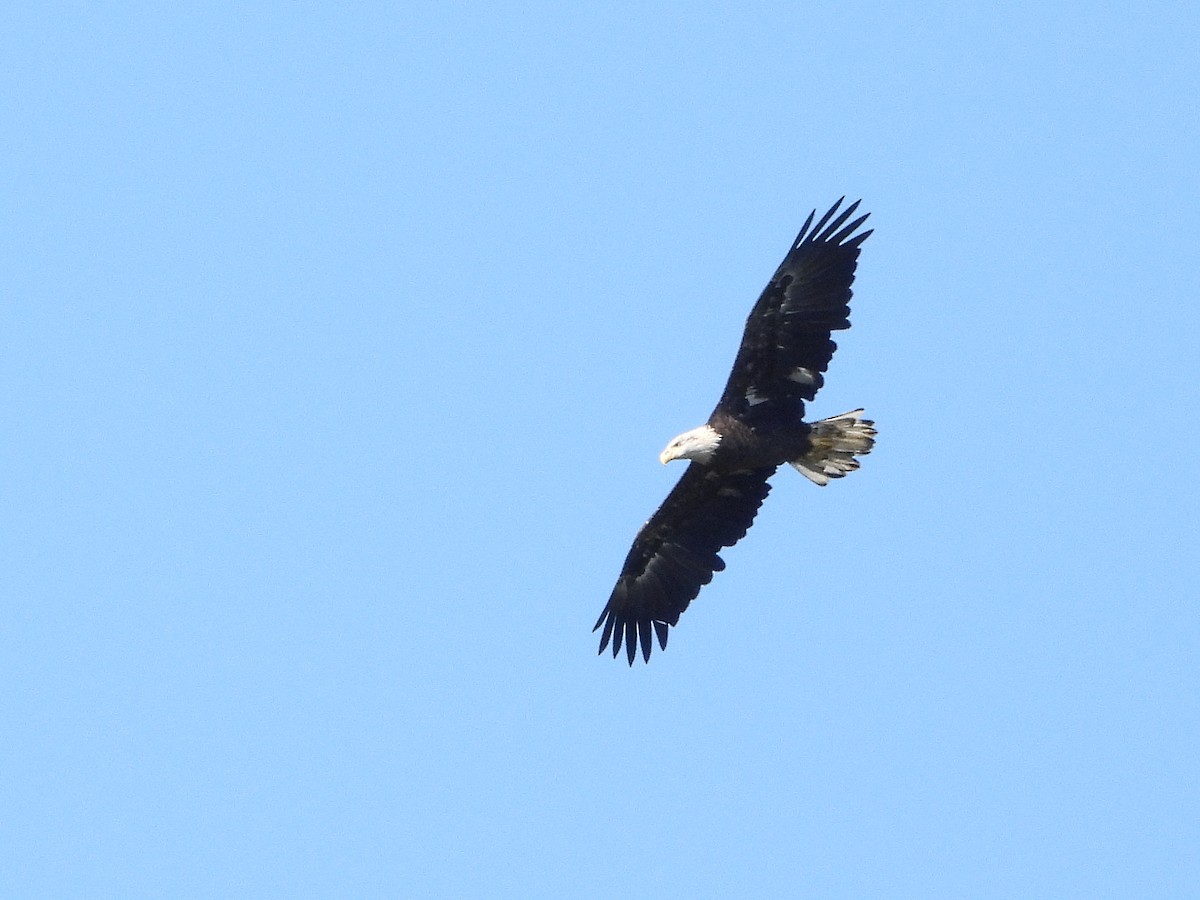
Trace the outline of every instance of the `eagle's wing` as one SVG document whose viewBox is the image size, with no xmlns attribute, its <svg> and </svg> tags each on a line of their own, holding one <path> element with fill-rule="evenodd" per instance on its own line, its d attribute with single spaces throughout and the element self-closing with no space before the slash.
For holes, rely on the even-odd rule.
<svg viewBox="0 0 1200 900">
<path fill-rule="evenodd" d="M 615 658 L 624 642 L 630 666 L 634 661 L 639 641 L 644 659 L 648 661 L 652 648 L 651 625 L 662 649 L 666 647 L 669 626 L 675 626 L 682 612 L 724 564 L 717 550 L 733 545 L 745 535 L 770 488 L 767 482 L 776 469 L 772 467 L 723 472 L 692 462 L 668 497 L 637 535 L 608 602 L 594 629 L 604 626 L 599 649 L 602 654 L 611 640 Z"/>
<path fill-rule="evenodd" d="M 830 339 L 831 331 L 849 328 L 849 301 L 861 244 L 872 232 L 854 233 L 869 216 L 863 215 L 846 224 L 860 204 L 858 200 L 839 213 L 840 199 L 813 227 L 814 211 L 807 219 L 796 240 L 749 315 L 737 357 L 724 392 L 713 414 L 734 416 L 753 425 L 778 422 L 791 424 L 802 419 L 805 401 L 812 400 L 823 383 L 823 376 L 837 345 Z"/>
</svg>

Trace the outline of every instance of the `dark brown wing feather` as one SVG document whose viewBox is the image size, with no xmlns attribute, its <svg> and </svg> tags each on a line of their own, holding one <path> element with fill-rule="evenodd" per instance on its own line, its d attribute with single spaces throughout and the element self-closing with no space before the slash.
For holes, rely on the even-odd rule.
<svg viewBox="0 0 1200 900">
<path fill-rule="evenodd" d="M 808 217 L 794 244 L 751 311 L 727 386 L 714 412 L 736 417 L 754 426 L 795 423 L 803 417 L 804 402 L 812 399 L 823 384 L 823 377 L 836 347 L 830 332 L 849 328 L 849 305 L 860 246 L 872 231 L 853 234 L 869 216 L 863 215 L 847 223 L 859 205 L 858 200 L 839 213 L 840 200 L 813 226 L 815 211 Z M 811 372 L 811 380 L 793 377 L 799 368 Z"/>
<path fill-rule="evenodd" d="M 612 642 L 613 657 L 617 657 L 624 642 L 630 666 L 635 659 L 639 643 L 646 662 L 652 650 L 652 630 L 664 650 L 668 639 L 668 626 L 676 625 L 680 616 L 715 572 L 725 568 L 717 550 L 733 545 L 745 535 L 770 488 L 767 482 L 776 469 L 772 467 L 738 471 L 719 471 L 693 462 L 657 511 L 640 530 L 625 561 L 620 577 L 594 629 L 604 628 L 600 642 L 600 654 Z"/>
</svg>

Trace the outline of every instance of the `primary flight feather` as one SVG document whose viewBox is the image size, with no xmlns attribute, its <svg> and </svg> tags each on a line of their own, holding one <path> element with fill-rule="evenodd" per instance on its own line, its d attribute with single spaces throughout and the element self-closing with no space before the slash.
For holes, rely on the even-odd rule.
<svg viewBox="0 0 1200 900">
<path fill-rule="evenodd" d="M 876 431 L 861 409 L 812 423 L 803 422 L 805 402 L 814 399 L 836 347 L 830 332 L 849 328 L 849 301 L 861 244 L 873 232 L 857 231 L 869 216 L 853 218 L 860 200 L 840 211 L 841 199 L 814 224 L 815 209 L 749 315 L 735 363 L 722 396 L 706 424 L 673 438 L 659 457 L 662 463 L 684 458 L 691 462 L 673 491 L 637 534 L 608 602 L 593 630 L 602 628 L 600 653 L 611 644 L 614 658 L 624 645 L 631 666 L 639 648 L 648 662 L 655 636 L 665 650 L 669 632 L 703 585 L 726 565 L 717 552 L 744 537 L 770 488 L 767 480 L 786 462 L 819 486 L 858 468 L 857 456 L 871 452 Z"/>
</svg>

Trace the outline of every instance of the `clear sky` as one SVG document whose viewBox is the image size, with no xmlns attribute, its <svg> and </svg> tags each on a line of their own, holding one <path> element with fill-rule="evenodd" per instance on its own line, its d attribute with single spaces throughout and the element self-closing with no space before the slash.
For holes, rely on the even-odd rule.
<svg viewBox="0 0 1200 900">
<path fill-rule="evenodd" d="M 0 892 L 13 897 L 1012 897 L 1195 897 L 1200 881 L 1199 387 L 1200 13 L 1191 3 L 306 4 L 15 3 L 0 12 L 3 258 L 0 267 L 0 679 Z M 875 230 L 861 257 L 852 319 L 812 415 L 866 406 L 881 432 L 861 471 L 823 490 L 782 471 L 756 524 L 647 667 L 597 657 L 592 631 L 633 536 L 683 470 L 656 462 L 668 438 L 706 419 L 730 369 L 744 317 L 808 212 L 861 196 Z"/>
</svg>

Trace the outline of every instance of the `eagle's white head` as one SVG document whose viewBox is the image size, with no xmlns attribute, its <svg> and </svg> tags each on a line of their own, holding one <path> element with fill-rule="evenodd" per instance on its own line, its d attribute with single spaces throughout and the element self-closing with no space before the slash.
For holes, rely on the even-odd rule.
<svg viewBox="0 0 1200 900">
<path fill-rule="evenodd" d="M 660 455 L 660 463 L 665 464 L 674 459 L 689 459 L 705 464 L 711 463 L 721 440 L 721 435 L 709 425 L 706 424 L 679 435 L 670 442 Z"/>
</svg>

